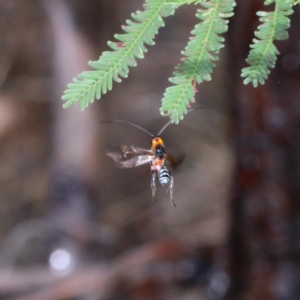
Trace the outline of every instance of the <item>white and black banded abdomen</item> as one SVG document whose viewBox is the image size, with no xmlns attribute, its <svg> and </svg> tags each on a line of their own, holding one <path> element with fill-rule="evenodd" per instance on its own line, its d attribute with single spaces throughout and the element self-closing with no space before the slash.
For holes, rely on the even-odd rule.
<svg viewBox="0 0 300 300">
<path fill-rule="evenodd" d="M 170 179 L 170 172 L 164 167 L 160 169 L 158 175 L 159 180 L 160 184 L 164 185 L 168 183 Z"/>
</svg>

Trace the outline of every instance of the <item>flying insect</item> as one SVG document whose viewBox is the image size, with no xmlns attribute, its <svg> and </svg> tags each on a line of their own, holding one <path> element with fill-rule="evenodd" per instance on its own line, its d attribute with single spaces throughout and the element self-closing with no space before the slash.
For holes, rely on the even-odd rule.
<svg viewBox="0 0 300 300">
<path fill-rule="evenodd" d="M 152 137 L 151 146 L 150 150 L 129 145 L 122 145 L 105 149 L 105 153 L 114 161 L 117 167 L 124 168 L 131 168 L 150 163 L 151 167 L 151 181 L 152 199 L 155 203 L 156 185 L 156 175 L 161 185 L 169 184 L 170 200 L 174 207 L 176 207 L 173 198 L 174 182 L 174 178 L 170 171 L 165 166 L 165 160 L 168 160 L 171 164 L 175 165 L 182 161 L 182 159 L 178 159 L 171 155 L 165 152 L 165 148 L 163 139 L 160 136 L 165 129 L 171 124 L 171 121 L 167 122 L 158 133 L 154 135 L 140 126 L 130 122 L 122 120 L 113 120 L 109 121 L 101 121 L 101 123 L 125 123 L 137 128 L 146 133 Z M 200 108 L 206 108 L 204 107 L 196 107 L 196 108 L 188 110 L 188 112 Z"/>
</svg>

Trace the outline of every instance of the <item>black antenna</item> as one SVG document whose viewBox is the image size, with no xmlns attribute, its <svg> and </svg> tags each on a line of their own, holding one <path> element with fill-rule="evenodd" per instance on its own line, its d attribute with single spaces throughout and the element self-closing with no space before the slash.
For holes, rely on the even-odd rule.
<svg viewBox="0 0 300 300">
<path fill-rule="evenodd" d="M 119 120 L 110 120 L 108 121 L 98 121 L 101 123 L 123 123 L 128 124 L 132 126 L 137 128 L 146 133 L 152 137 L 154 137 L 154 135 L 150 133 L 150 132 L 138 125 L 130 122 L 129 121 Z M 165 129 L 173 122 L 169 121 L 162 127 L 162 129 L 158 132 L 157 136 L 160 136 Z M 187 114 L 188 113 L 197 109 L 204 108 L 202 109 L 206 109 L 208 108 L 201 106 L 200 106 L 187 110 Z"/>
<path fill-rule="evenodd" d="M 172 121 L 171 120 L 167 122 L 158 133 L 157 136 L 160 136 L 165 129 L 171 124 L 172 124 Z M 197 109 L 204 108 L 202 109 L 206 109 L 208 108 L 201 106 L 200 106 L 187 110 L 187 114 L 188 113 Z"/>
<path fill-rule="evenodd" d="M 132 126 L 137 128 L 146 133 L 152 137 L 153 137 L 155 136 L 148 131 L 140 126 L 135 124 L 128 121 L 120 120 L 111 120 L 109 121 L 100 121 L 100 123 L 123 123 L 128 124 Z"/>
<path fill-rule="evenodd" d="M 160 136 L 163 131 L 171 124 L 171 120 L 167 122 L 158 133 L 157 136 Z"/>
</svg>

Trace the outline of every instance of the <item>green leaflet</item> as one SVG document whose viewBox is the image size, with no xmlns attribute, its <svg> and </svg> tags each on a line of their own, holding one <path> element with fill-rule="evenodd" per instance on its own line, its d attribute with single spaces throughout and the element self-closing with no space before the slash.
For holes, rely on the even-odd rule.
<svg viewBox="0 0 300 300">
<path fill-rule="evenodd" d="M 177 8 L 177 7 L 187 4 L 187 5 L 192 4 L 197 4 L 206 2 L 209 0 L 166 0 L 165 3 Z"/>
<path fill-rule="evenodd" d="M 63 107 L 66 108 L 78 102 L 82 110 L 96 99 L 100 99 L 101 95 L 112 89 L 113 81 L 121 82 L 121 78 L 127 78 L 129 71 L 129 67 L 136 66 L 136 58 L 143 58 L 146 51 L 144 44 L 154 45 L 154 38 L 158 31 L 159 27 L 164 26 L 164 22 L 162 18 L 170 15 L 174 13 L 174 8 L 170 5 L 166 5 L 165 0 L 148 0 L 144 6 L 145 11 L 133 13 L 132 17 L 135 21 L 128 20 L 123 28 L 125 33 L 114 35 L 118 42 L 108 42 L 108 44 L 113 51 L 105 51 L 100 57 L 98 61 L 88 63 L 95 70 L 85 71 L 74 78 L 72 83 L 67 86 L 68 87 L 61 99 L 66 101 Z"/>
<path fill-rule="evenodd" d="M 251 66 L 243 68 L 241 76 L 245 77 L 244 84 L 252 83 L 255 88 L 259 84 L 263 84 L 268 77 L 270 71 L 269 69 L 274 67 L 276 62 L 277 56 L 279 52 L 274 44 L 274 40 L 283 40 L 288 38 L 287 30 L 290 26 L 290 20 L 287 16 L 293 13 L 292 7 L 293 5 L 292 1 L 282 0 L 265 0 L 265 6 L 275 2 L 275 7 L 274 11 L 268 12 L 259 11 L 257 14 L 260 18 L 259 19 L 262 24 L 258 26 L 258 30 L 255 33 L 255 37 L 251 46 L 252 50 L 250 52 L 246 61 Z"/>
<path fill-rule="evenodd" d="M 212 0 L 202 4 L 203 8 L 198 10 L 196 16 L 201 22 L 195 26 L 191 33 L 193 35 L 183 52 L 183 62 L 177 66 L 172 78 L 168 80 L 175 85 L 166 88 L 162 102 L 162 106 L 160 110 L 163 115 L 168 115 L 173 123 L 177 123 L 183 118 L 183 114 L 187 114 L 187 106 L 194 101 L 194 96 L 196 91 L 195 84 L 210 80 L 212 71 L 215 65 L 213 61 L 217 60 L 219 51 L 224 45 L 224 39 L 218 35 L 227 31 L 228 27 L 226 18 L 233 16 L 233 9 L 236 4 L 234 0 Z"/>
<path fill-rule="evenodd" d="M 123 28 L 124 33 L 114 35 L 116 41 L 109 41 L 108 45 L 112 51 L 104 51 L 98 60 L 87 62 L 93 70 L 83 72 L 73 79 L 72 83 L 68 84 L 67 89 L 62 97 L 65 102 L 64 107 L 68 107 L 78 102 L 82 110 L 96 99 L 100 99 L 102 95 L 111 90 L 114 82 L 120 82 L 128 76 L 129 68 L 137 66 L 137 59 L 141 59 L 147 51 L 146 45 L 154 45 L 154 38 L 160 27 L 164 25 L 163 18 L 171 15 L 180 6 L 186 4 L 201 5 L 197 11 L 196 16 L 199 21 L 191 32 L 191 37 L 186 47 L 182 53 L 182 61 L 176 68 L 169 80 L 172 85 L 167 88 L 164 94 L 160 111 L 162 115 L 169 116 L 172 122 L 177 123 L 181 120 L 187 112 L 187 108 L 194 100 L 196 89 L 196 85 L 202 82 L 211 80 L 211 75 L 219 56 L 219 51 L 224 45 L 224 38 L 220 35 L 228 31 L 228 18 L 233 15 L 233 10 L 236 4 L 236 0 L 145 0 L 144 10 L 133 13 Z M 288 38 L 287 30 L 290 25 L 289 15 L 293 12 L 293 5 L 299 4 L 300 0 L 266 0 L 265 5 L 275 3 L 275 10 L 270 12 L 261 11 L 257 12 L 261 23 L 256 32 L 251 46 L 251 50 L 246 60 L 249 66 L 243 69 L 241 75 L 244 79 L 245 84 L 252 83 L 254 87 L 265 82 L 269 75 L 270 69 L 274 67 L 279 53 L 274 44 L 274 40 L 283 40 Z"/>
</svg>

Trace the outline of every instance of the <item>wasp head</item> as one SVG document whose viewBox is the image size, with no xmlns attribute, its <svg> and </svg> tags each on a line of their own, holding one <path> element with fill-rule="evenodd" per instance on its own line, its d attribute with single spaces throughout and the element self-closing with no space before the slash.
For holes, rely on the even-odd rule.
<svg viewBox="0 0 300 300">
<path fill-rule="evenodd" d="M 161 158 L 165 157 L 164 156 L 165 151 L 164 150 L 164 144 L 163 140 L 159 137 L 155 137 L 152 139 L 152 143 L 151 150 L 155 152 L 156 156 L 156 157 Z"/>
</svg>

